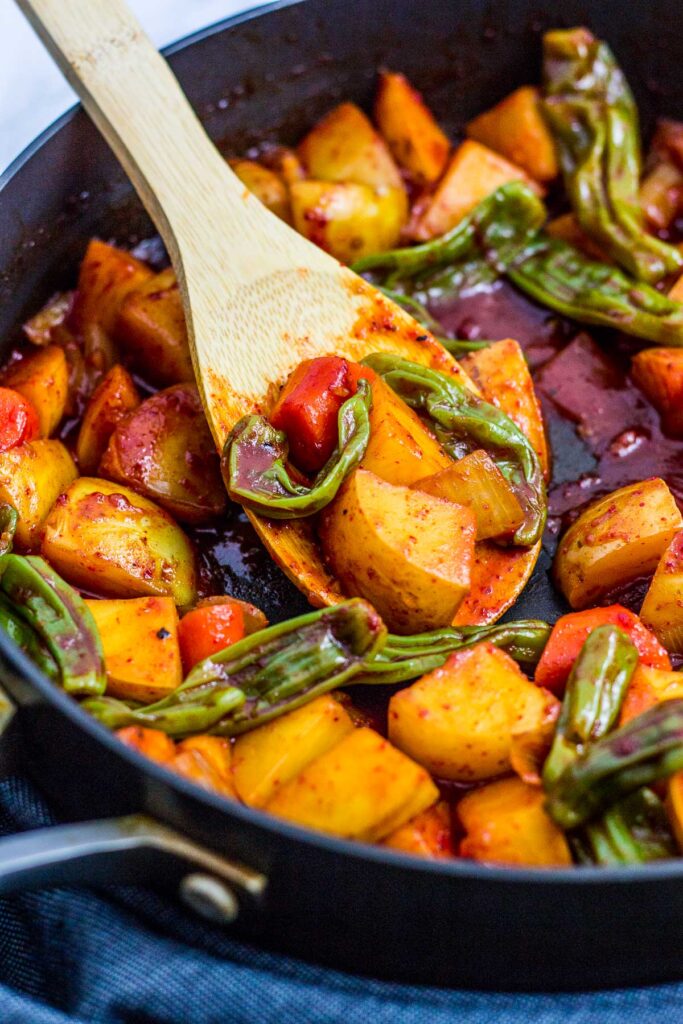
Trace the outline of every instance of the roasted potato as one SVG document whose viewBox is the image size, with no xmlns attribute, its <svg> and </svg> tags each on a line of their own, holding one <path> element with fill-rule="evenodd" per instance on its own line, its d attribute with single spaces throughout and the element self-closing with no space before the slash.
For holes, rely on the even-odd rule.
<svg viewBox="0 0 683 1024">
<path fill-rule="evenodd" d="M 611 259 L 597 243 L 585 233 L 579 224 L 574 213 L 565 213 L 551 220 L 546 224 L 545 230 L 550 236 L 569 243 L 581 251 L 590 258 L 605 263 L 612 263 Z"/>
<path fill-rule="evenodd" d="M 527 785 L 518 778 L 510 778 L 491 783 L 467 794 L 457 805 L 457 813 L 465 833 L 460 848 L 460 856 L 483 862 L 534 867 L 568 867 L 572 865 L 571 854 L 564 834 L 547 815 L 544 808 L 546 798 L 542 789 Z"/>
<path fill-rule="evenodd" d="M 374 110 L 375 120 L 395 159 L 417 184 L 430 185 L 439 179 L 445 167 L 450 149 L 450 142 L 439 126 L 417 90 L 412 87 L 404 75 L 387 71 L 381 72 Z"/>
<path fill-rule="evenodd" d="M 392 485 L 366 470 L 357 469 L 347 479 L 334 500 L 323 513 L 320 532 L 324 553 L 346 594 L 365 597 L 374 605 L 392 632 L 415 633 L 449 624 L 469 588 L 476 530 L 475 514 L 469 509 L 418 491 Z"/>
<path fill-rule="evenodd" d="M 657 477 L 621 488 L 598 500 L 579 516 L 560 541 L 554 563 L 555 580 L 572 607 L 578 609 L 596 603 L 611 590 L 641 576 L 652 573 L 675 533 L 683 527 L 683 520 L 674 498 L 665 482 Z"/>
<path fill-rule="evenodd" d="M 56 440 L 37 440 L 14 447 L 0 454 L 0 500 L 15 506 L 19 516 L 15 538 L 17 548 L 23 551 L 32 551 L 39 545 L 45 521 L 59 495 L 68 488 L 78 475 L 73 459 L 62 443 Z"/>
<path fill-rule="evenodd" d="M 116 731 L 117 737 L 127 746 L 152 760 L 163 764 L 172 760 L 176 752 L 176 746 L 173 740 L 160 730 L 153 729 L 140 726 L 129 726 Z"/>
<path fill-rule="evenodd" d="M 3 377 L 2 383 L 23 395 L 33 406 L 39 418 L 41 437 L 48 439 L 60 422 L 66 410 L 69 386 L 69 371 L 65 352 L 60 346 L 50 345 L 37 351 L 30 353 L 19 361 L 11 365 Z"/>
<path fill-rule="evenodd" d="M 293 183 L 290 189 L 293 224 L 298 232 L 341 261 L 349 264 L 367 255 L 395 247 L 399 240 L 401 229 L 407 218 L 407 198 L 403 189 L 389 188 L 377 191 L 366 185 L 350 182 L 338 183 L 314 180 Z"/>
<path fill-rule="evenodd" d="M 201 735 L 185 739 L 177 745 L 175 755 L 167 765 L 169 769 L 189 779 L 202 788 L 231 799 L 237 799 L 233 783 L 231 766 L 232 754 L 230 741 L 224 738 L 210 735 Z"/>
<path fill-rule="evenodd" d="M 274 171 L 253 160 L 245 159 L 229 160 L 230 167 L 247 189 L 252 193 L 269 209 L 283 220 L 289 223 L 290 217 L 290 207 L 288 189 L 282 178 Z"/>
<path fill-rule="evenodd" d="M 364 113 L 355 105 L 347 102 L 336 107 L 317 123 L 300 144 L 298 153 L 309 176 L 323 181 L 356 183 L 376 190 L 403 189 L 403 182 L 399 171 L 385 143 Z"/>
<path fill-rule="evenodd" d="M 636 384 L 645 394 L 661 415 L 663 429 L 667 433 L 677 437 L 683 436 L 683 350 L 676 348 L 653 347 L 644 349 L 635 355 L 632 361 L 632 377 Z M 679 297 L 683 301 L 683 286 Z"/>
<path fill-rule="evenodd" d="M 450 806 L 445 801 L 441 801 L 419 814 L 392 833 L 384 840 L 383 845 L 396 850 L 429 859 L 445 859 L 454 856 L 452 838 Z"/>
<path fill-rule="evenodd" d="M 641 663 L 637 667 L 630 682 L 620 713 L 620 725 L 624 724 L 656 704 L 667 700 L 683 698 L 683 673 L 649 667 Z"/>
<path fill-rule="evenodd" d="M 676 534 L 662 555 L 640 611 L 640 616 L 643 621 L 655 634 L 668 651 L 678 654 L 683 653 L 683 531 Z"/>
<path fill-rule="evenodd" d="M 480 389 L 483 397 L 506 413 L 530 441 L 540 460 L 545 477 L 549 478 L 550 457 L 541 408 L 523 351 L 516 340 L 506 339 L 494 343 L 485 348 L 467 355 L 462 361 L 463 367 Z"/>
<path fill-rule="evenodd" d="M 300 773 L 309 764 L 335 746 L 353 729 L 353 723 L 343 706 L 331 695 L 323 695 L 309 703 L 236 738 L 233 755 L 233 773 L 235 788 L 241 800 L 250 806 L 263 807 L 270 801 L 280 788 Z"/>
<path fill-rule="evenodd" d="M 451 159 L 445 172 L 415 228 L 414 233 L 415 240 L 426 241 L 444 234 L 452 228 L 489 194 L 508 182 L 521 180 L 532 186 L 534 184 L 523 169 L 509 162 L 492 150 L 472 140 L 466 140 L 457 149 Z"/>
<path fill-rule="evenodd" d="M 553 138 L 541 111 L 541 98 L 539 89 L 532 86 L 521 86 L 489 110 L 480 114 L 467 124 L 467 133 L 470 138 L 492 149 L 523 169 L 534 179 L 541 182 L 552 181 L 560 172 Z"/>
<path fill-rule="evenodd" d="M 376 843 L 437 801 L 438 791 L 427 773 L 378 734 L 367 727 L 353 730 L 329 751 L 309 764 L 301 773 L 280 788 L 267 806 L 267 811 L 298 824 L 351 839 Z"/>
<path fill-rule="evenodd" d="M 123 302 L 115 323 L 115 336 L 134 367 L 153 383 L 163 386 L 194 380 L 194 376 L 181 297 L 174 272 L 170 268 L 149 279 L 146 283 L 129 294 Z"/>
<path fill-rule="evenodd" d="M 101 381 L 91 398 L 82 419 L 76 446 L 76 454 L 80 468 L 83 473 L 92 473 L 96 471 L 109 442 L 111 435 L 119 422 L 140 404 L 140 398 L 132 377 L 121 365 L 115 364 Z"/>
<path fill-rule="evenodd" d="M 370 382 L 372 393 L 372 408 L 370 412 L 370 438 L 360 466 L 389 483 L 408 486 L 419 480 L 452 466 L 454 462 L 445 452 L 414 411 L 407 406 L 378 375 L 365 369 L 363 373 Z"/>
<path fill-rule="evenodd" d="M 488 454 L 483 451 L 476 451 L 433 475 L 417 481 L 411 488 L 466 506 L 473 511 L 477 525 L 477 541 L 493 537 L 511 537 L 524 520 L 524 512 L 512 488 Z"/>
<path fill-rule="evenodd" d="M 392 696 L 389 705 L 389 739 L 398 747 L 437 777 L 455 781 L 472 782 L 490 778 L 510 770 L 513 731 L 521 723 L 528 732 L 534 718 L 541 724 L 546 718 L 550 709 L 559 705 L 552 695 L 531 683 L 507 654 L 489 643 L 482 643 L 471 648 L 452 654 L 445 664 Z"/>
<path fill-rule="evenodd" d="M 178 639 L 178 616 L 172 597 L 150 597 L 116 600 L 90 600 L 86 602 L 96 623 L 103 645 L 107 678 L 107 695 L 147 704 L 166 696 L 182 682 L 182 671 Z"/>
<path fill-rule="evenodd" d="M 74 482 L 55 505 L 45 524 L 42 542 L 42 553 L 58 572 L 77 587 L 112 597 L 133 597 L 151 595 L 172 596 L 177 605 L 183 607 L 193 603 L 196 596 L 196 572 L 194 551 L 183 531 L 168 514 L 146 498 L 121 485 L 97 478 L 82 477 Z"/>
<path fill-rule="evenodd" d="M 649 226 L 656 231 L 666 230 L 677 216 L 683 204 L 683 174 L 678 166 L 669 160 L 660 160 L 642 180 L 639 192 L 639 202 Z"/>
<path fill-rule="evenodd" d="M 184 383 L 167 389 L 152 396 L 121 420 L 111 436 L 100 465 L 100 474 L 106 478 L 123 483 L 156 502 L 181 521 L 196 524 L 221 514 L 226 509 L 227 499 L 220 471 L 220 463 L 195 384 Z"/>
</svg>

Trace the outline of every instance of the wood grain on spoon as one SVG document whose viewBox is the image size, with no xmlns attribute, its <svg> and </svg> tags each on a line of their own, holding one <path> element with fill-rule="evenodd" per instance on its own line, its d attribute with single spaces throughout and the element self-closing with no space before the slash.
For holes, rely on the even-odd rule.
<svg viewBox="0 0 683 1024">
<path fill-rule="evenodd" d="M 420 324 L 343 265 L 292 230 L 251 195 L 227 165 L 206 134 L 171 71 L 122 0 L 16 0 L 82 100 L 91 117 L 119 159 L 164 240 L 179 281 L 196 377 L 207 417 L 219 451 L 236 421 L 249 412 L 268 412 L 280 385 L 301 360 L 333 352 L 357 361 L 373 351 L 386 350 L 455 375 L 476 389 L 459 365 Z M 274 523 L 250 515 L 269 552 L 314 604 L 332 603 L 341 597 L 338 585 L 324 567 L 309 523 Z"/>
</svg>

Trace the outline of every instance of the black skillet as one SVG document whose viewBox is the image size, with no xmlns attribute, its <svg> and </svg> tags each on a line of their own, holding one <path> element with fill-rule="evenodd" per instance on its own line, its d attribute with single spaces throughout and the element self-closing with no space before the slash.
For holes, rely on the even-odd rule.
<svg viewBox="0 0 683 1024">
<path fill-rule="evenodd" d="M 15 755 L 67 821 L 100 821 L 0 841 L 0 893 L 38 884 L 152 881 L 178 887 L 187 901 L 253 941 L 338 968 L 408 981 L 499 989 L 575 989 L 651 982 L 683 977 L 683 860 L 634 869 L 542 871 L 495 869 L 464 861 L 432 863 L 307 832 L 202 792 L 127 749 L 47 680 L 0 634 L 0 678 L 18 709 L 2 740 L 6 771 Z M 426 94 L 440 119 L 454 134 L 467 119 L 521 83 L 539 80 L 539 33 L 549 26 L 585 23 L 611 43 L 634 86 L 646 130 L 659 111 L 683 118 L 683 76 L 680 71 L 683 6 L 662 0 L 631 0 L 630 4 L 568 0 L 559 9 L 526 0 L 420 0 L 311 0 L 281 4 L 223 23 L 171 49 L 171 64 L 210 134 L 230 152 L 241 153 L 264 138 L 293 143 L 315 119 L 344 97 L 368 105 L 378 65 L 403 70 Z M 95 234 L 129 244 L 152 230 L 114 158 L 82 112 L 75 110 L 61 118 L 0 179 L 0 336 L 9 346 L 23 317 L 49 292 L 71 281 L 88 237 Z M 239 516 L 227 526 L 222 552 L 226 586 L 260 604 L 274 620 L 302 610 L 302 598 L 272 566 Z M 514 613 L 554 619 L 562 611 L 543 562 Z M 556 452 L 561 471 L 571 475 L 573 449 Z"/>
</svg>

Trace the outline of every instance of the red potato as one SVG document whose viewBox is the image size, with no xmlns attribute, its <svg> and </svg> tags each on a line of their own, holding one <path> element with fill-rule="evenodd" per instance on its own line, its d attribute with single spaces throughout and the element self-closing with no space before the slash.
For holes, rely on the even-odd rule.
<svg viewBox="0 0 683 1024">
<path fill-rule="evenodd" d="M 123 418 L 139 406 L 140 400 L 137 389 L 131 376 L 121 365 L 115 364 L 103 378 L 93 394 L 83 416 L 76 446 L 76 454 L 81 471 L 86 474 L 95 472 L 106 449 L 112 434 Z"/>
<path fill-rule="evenodd" d="M 186 383 L 169 388 L 150 397 L 120 421 L 112 434 L 100 464 L 100 473 L 106 478 L 123 483 L 156 502 L 181 521 L 196 524 L 220 515 L 225 509 L 227 501 L 220 471 L 220 464 L 195 385 Z"/>
<path fill-rule="evenodd" d="M 194 380 L 194 376 L 182 303 L 176 277 L 172 269 L 167 269 L 149 279 L 127 295 L 120 308 L 114 327 L 115 338 L 134 367 L 153 383 L 161 387 Z"/>
</svg>

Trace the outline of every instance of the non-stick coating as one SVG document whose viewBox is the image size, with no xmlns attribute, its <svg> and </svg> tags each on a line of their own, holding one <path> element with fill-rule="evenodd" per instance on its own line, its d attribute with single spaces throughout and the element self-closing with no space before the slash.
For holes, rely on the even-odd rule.
<svg viewBox="0 0 683 1024">
<path fill-rule="evenodd" d="M 263 914 L 241 924 L 244 934 L 288 952 L 350 970 L 407 980 L 488 988 L 541 989 L 597 987 L 676 978 L 682 974 L 683 862 L 617 871 L 508 871 L 463 862 L 429 863 L 304 832 L 206 794 L 127 750 L 41 677 L 4 637 L 0 637 L 0 676 L 21 707 L 20 723 L 30 771 L 68 818 L 93 817 L 144 810 L 269 876 Z M 683 117 L 683 77 L 678 69 L 683 6 L 662 2 L 564 2 L 560 13 L 532 2 L 479 3 L 471 0 L 307 0 L 227 23 L 176 48 L 170 61 L 211 135 L 229 152 L 241 153 L 264 138 L 292 143 L 320 115 L 343 97 L 368 105 L 378 65 L 403 70 L 425 92 L 441 121 L 455 134 L 469 117 L 519 84 L 538 80 L 541 30 L 552 25 L 584 23 L 610 40 L 634 87 L 647 131 L 658 111 Z M 82 113 L 67 116 L 0 181 L 0 335 L 9 347 L 23 316 L 47 293 L 71 282 L 87 238 L 94 233 L 123 242 L 150 234 L 150 226 L 111 155 Z M 283 578 L 272 572 L 267 594 L 255 594 L 274 616 L 286 614 L 301 600 Z M 554 618 L 559 606 L 541 570 L 524 601 L 524 612 Z"/>
</svg>

